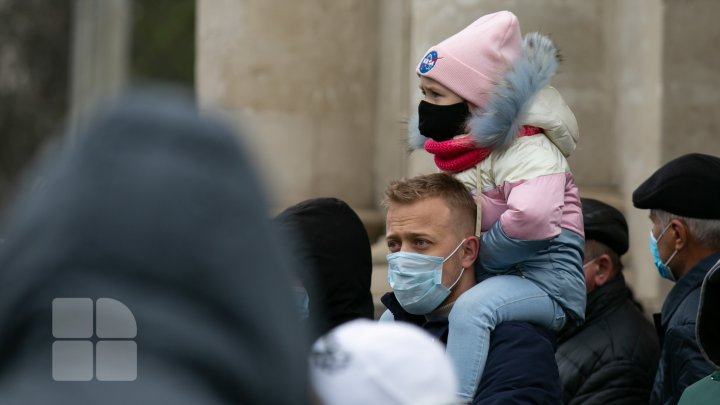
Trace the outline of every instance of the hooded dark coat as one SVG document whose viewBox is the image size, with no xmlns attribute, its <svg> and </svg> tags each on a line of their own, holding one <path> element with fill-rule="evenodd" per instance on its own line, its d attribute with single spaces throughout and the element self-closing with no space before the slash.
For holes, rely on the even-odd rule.
<svg viewBox="0 0 720 405">
<path fill-rule="evenodd" d="M 276 219 L 288 233 L 296 238 L 296 256 L 305 265 L 299 275 L 310 299 L 310 318 L 318 329 L 318 336 L 343 323 L 358 318 L 373 319 L 374 307 L 370 289 L 372 272 L 371 248 L 368 236 L 363 224 L 355 212 L 344 202 L 335 198 L 318 198 L 304 201 L 285 210 Z"/>
<path fill-rule="evenodd" d="M 26 182 L 26 189 L 10 212 L 0 259 L 0 404 L 260 404 L 289 404 L 306 402 L 305 332 L 298 329 L 290 288 L 292 270 L 267 216 L 264 194 L 233 131 L 218 122 L 198 115 L 191 101 L 176 94 L 171 96 L 152 93 L 128 95 L 47 156 Z M 113 298 L 128 306 L 137 323 L 137 380 L 124 382 L 78 382 L 52 380 L 52 300 L 60 297 Z"/>
</svg>

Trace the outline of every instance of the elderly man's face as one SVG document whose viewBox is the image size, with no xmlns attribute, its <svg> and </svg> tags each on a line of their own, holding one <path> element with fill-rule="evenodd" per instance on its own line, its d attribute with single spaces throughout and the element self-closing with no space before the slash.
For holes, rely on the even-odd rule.
<svg viewBox="0 0 720 405">
<path fill-rule="evenodd" d="M 440 197 L 432 197 L 409 204 L 394 204 L 388 209 L 386 223 L 386 237 L 388 248 L 391 253 L 402 251 L 447 258 L 465 237 L 456 224 L 450 209 Z M 457 280 L 464 265 L 468 267 L 465 249 L 462 245 L 459 250 L 443 264 L 442 284 L 447 287 L 451 285 Z"/>
<path fill-rule="evenodd" d="M 668 267 L 673 274 L 673 278 L 677 278 L 693 265 L 688 265 L 683 251 L 687 240 L 687 234 L 686 225 L 681 221 L 675 218 L 667 222 L 663 222 L 656 216 L 651 213 L 650 218 L 652 225 L 651 232 L 657 246 L 658 259 Z"/>
</svg>

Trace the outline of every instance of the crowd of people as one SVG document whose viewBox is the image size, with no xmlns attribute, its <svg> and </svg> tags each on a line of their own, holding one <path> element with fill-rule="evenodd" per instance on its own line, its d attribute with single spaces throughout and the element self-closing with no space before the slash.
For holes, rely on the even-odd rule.
<svg viewBox="0 0 720 405">
<path fill-rule="evenodd" d="M 720 158 L 698 153 L 681 156 L 660 167 L 632 193 L 634 207 L 649 210 L 649 248 L 655 263 L 635 263 L 641 272 L 655 266 L 660 277 L 675 282 L 652 326 L 625 281 L 622 258 L 629 248 L 628 225 L 622 212 L 607 203 L 582 197 L 566 160 L 579 140 L 575 117 L 551 82 L 560 61 L 553 41 L 537 32 L 522 36 L 516 16 L 505 11 L 483 16 L 463 30 L 430 48 L 415 69 L 424 96 L 409 127 L 411 145 L 432 154 L 439 172 L 394 180 L 387 186 L 384 200 L 389 291 L 381 298 L 386 310 L 376 322 L 371 291 L 371 243 L 360 218 L 345 202 L 332 197 L 302 201 L 270 219 L 265 194 L 238 136 L 219 119 L 198 112 L 189 97 L 166 89 L 131 92 L 102 111 L 74 135 L 49 148 L 30 171 L 15 202 L 6 213 L 0 256 L 0 404 L 78 403 L 275 404 L 710 404 L 720 399 L 720 201 L 713 184 L 720 186 Z M 58 297 L 115 298 L 132 310 L 137 322 L 137 379 L 123 383 L 54 381 L 51 377 L 54 360 L 51 303 Z"/>
</svg>

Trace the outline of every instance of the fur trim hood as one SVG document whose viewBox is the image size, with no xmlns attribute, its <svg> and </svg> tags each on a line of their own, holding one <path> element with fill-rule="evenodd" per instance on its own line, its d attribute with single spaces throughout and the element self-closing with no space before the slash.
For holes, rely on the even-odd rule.
<svg viewBox="0 0 720 405">
<path fill-rule="evenodd" d="M 486 109 L 474 111 L 468 121 L 469 134 L 479 146 L 503 150 L 512 145 L 521 126 L 530 125 L 542 128 L 547 136 L 561 151 L 567 158 L 574 150 L 579 138 L 577 122 L 572 112 L 562 98 L 558 91 L 549 85 L 559 66 L 559 53 L 553 42 L 547 37 L 537 32 L 528 34 L 523 38 L 523 53 L 506 72 L 502 81 L 498 83 Z M 419 133 L 417 112 L 409 121 L 409 144 L 412 149 L 421 149 L 428 138 Z"/>
</svg>

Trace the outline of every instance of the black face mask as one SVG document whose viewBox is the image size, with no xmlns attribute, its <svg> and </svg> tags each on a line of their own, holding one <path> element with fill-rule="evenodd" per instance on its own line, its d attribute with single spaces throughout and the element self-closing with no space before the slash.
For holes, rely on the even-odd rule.
<svg viewBox="0 0 720 405">
<path fill-rule="evenodd" d="M 449 105 L 435 105 L 421 100 L 418 108 L 419 118 L 419 123 L 418 127 L 420 132 L 423 136 L 429 137 L 438 142 L 446 141 L 465 132 L 465 125 L 469 115 L 469 110 L 466 102 Z"/>
</svg>

